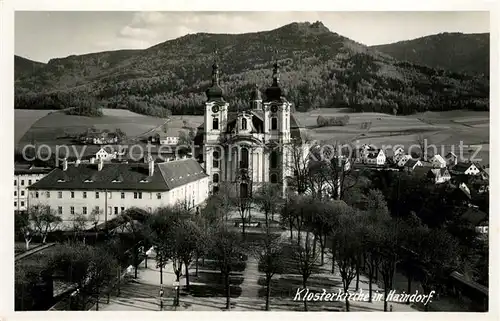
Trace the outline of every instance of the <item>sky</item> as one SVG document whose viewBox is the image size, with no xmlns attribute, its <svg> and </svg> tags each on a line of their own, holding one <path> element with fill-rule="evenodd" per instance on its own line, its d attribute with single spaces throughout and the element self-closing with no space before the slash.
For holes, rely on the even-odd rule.
<svg viewBox="0 0 500 321">
<path fill-rule="evenodd" d="M 241 33 L 271 30 L 292 22 L 320 21 L 332 31 L 366 45 L 373 45 L 389 43 L 445 32 L 482 33 L 490 31 L 489 12 L 474 11 L 392 12 L 385 11 L 349 12 L 240 12 L 178 12 L 88 11 L 15 11 L 15 54 L 37 61 L 46 62 L 50 59 L 65 57 L 70 55 L 121 49 L 143 49 L 165 41 L 198 32 L 221 33 Z"/>
</svg>

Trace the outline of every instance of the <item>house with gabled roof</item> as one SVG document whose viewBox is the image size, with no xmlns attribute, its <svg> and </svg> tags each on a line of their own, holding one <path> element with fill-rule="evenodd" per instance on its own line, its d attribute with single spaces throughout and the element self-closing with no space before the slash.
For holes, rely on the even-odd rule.
<svg viewBox="0 0 500 321">
<path fill-rule="evenodd" d="M 421 167 L 423 166 L 420 160 L 416 159 L 410 159 L 406 161 L 403 166 L 404 170 L 410 172 L 414 171 L 416 167 Z"/>
<path fill-rule="evenodd" d="M 447 164 L 447 166 L 453 166 L 457 164 L 458 160 L 458 158 L 456 154 L 452 152 L 449 152 L 444 158 Z"/>
<path fill-rule="evenodd" d="M 138 207 L 150 212 L 159 207 L 173 205 L 179 202 L 194 207 L 203 203 L 208 198 L 208 176 L 198 162 L 193 159 L 183 159 L 168 162 L 158 163 L 151 161 L 147 163 L 106 163 L 102 160 L 95 164 L 80 164 L 73 166 L 64 161 L 61 168 L 55 168 L 43 178 L 29 187 L 29 205 L 48 205 L 59 215 L 63 218 L 66 227 L 71 226 L 76 214 L 82 214 L 87 216 L 96 209 L 99 214 L 98 222 L 103 222 L 114 218 L 126 209 L 133 207 Z"/>
<path fill-rule="evenodd" d="M 451 167 L 451 173 L 455 175 L 477 175 L 481 172 L 480 167 L 475 164 L 471 162 L 471 163 L 460 162 L 455 165 L 455 166 Z"/>
<path fill-rule="evenodd" d="M 447 166 L 447 162 L 446 161 L 441 155 L 437 154 L 436 154 L 429 160 L 433 168 L 444 168 Z"/>
<path fill-rule="evenodd" d="M 428 178 L 432 180 L 435 184 L 439 184 L 447 182 L 451 179 L 451 175 L 446 167 L 442 168 L 432 168 L 428 173 Z"/>
<path fill-rule="evenodd" d="M 486 235 L 488 234 L 489 222 L 489 218 L 488 214 L 482 211 L 477 208 L 472 206 L 468 208 L 466 212 L 460 217 L 463 220 L 468 222 L 475 227 L 476 231 L 481 234 Z"/>
</svg>

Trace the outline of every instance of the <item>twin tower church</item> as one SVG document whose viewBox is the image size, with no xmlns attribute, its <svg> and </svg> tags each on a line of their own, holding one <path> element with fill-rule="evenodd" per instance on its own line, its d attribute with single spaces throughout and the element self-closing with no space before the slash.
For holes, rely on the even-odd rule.
<svg viewBox="0 0 500 321">
<path fill-rule="evenodd" d="M 286 178 L 293 174 L 292 163 L 292 154 L 291 142 L 295 145 L 303 143 L 305 132 L 299 126 L 292 112 L 291 104 L 283 97 L 279 81 L 279 67 L 277 61 L 274 65 L 272 84 L 266 89 L 264 100 L 257 84 L 252 91 L 248 107 L 237 112 L 229 111 L 229 103 L 224 100 L 224 92 L 219 83 L 219 68 L 216 61 L 212 67 L 212 85 L 206 91 L 207 98 L 204 114 L 204 123 L 199 127 L 195 140 L 196 146 L 202 146 L 199 152 L 202 157 L 205 170 L 210 178 L 210 188 L 212 192 L 217 192 L 222 182 L 236 183 L 242 197 L 248 196 L 266 182 L 279 185 L 285 191 L 287 185 Z"/>
</svg>

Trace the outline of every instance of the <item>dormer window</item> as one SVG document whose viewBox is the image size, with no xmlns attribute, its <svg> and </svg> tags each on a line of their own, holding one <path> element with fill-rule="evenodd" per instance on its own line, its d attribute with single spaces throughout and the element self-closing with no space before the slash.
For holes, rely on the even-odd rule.
<svg viewBox="0 0 500 321">
<path fill-rule="evenodd" d="M 246 118 L 242 118 L 241 121 L 241 129 L 243 130 L 247 130 L 247 120 Z"/>
<path fill-rule="evenodd" d="M 140 183 L 148 183 L 149 182 L 147 178 L 145 178 L 141 180 Z"/>
<path fill-rule="evenodd" d="M 112 183 L 120 183 L 123 181 L 121 179 L 117 178 L 113 180 Z"/>
<path fill-rule="evenodd" d="M 57 183 L 58 182 L 65 182 L 65 180 L 63 179 L 58 179 Z"/>
<path fill-rule="evenodd" d="M 93 181 L 93 180 L 89 178 L 90 179 L 87 179 L 83 182 L 86 183 L 92 183 Z"/>
</svg>

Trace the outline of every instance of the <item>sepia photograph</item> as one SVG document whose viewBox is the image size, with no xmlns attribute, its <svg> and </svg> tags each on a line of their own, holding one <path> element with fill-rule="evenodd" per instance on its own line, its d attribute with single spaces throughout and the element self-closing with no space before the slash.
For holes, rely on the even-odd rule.
<svg viewBox="0 0 500 321">
<path fill-rule="evenodd" d="M 490 108 L 490 11 L 15 11 L 14 16 L 14 132 L 14 179 L 3 183 L 13 195 L 14 311 L 166 311 L 460 312 L 489 312 Z"/>
</svg>

